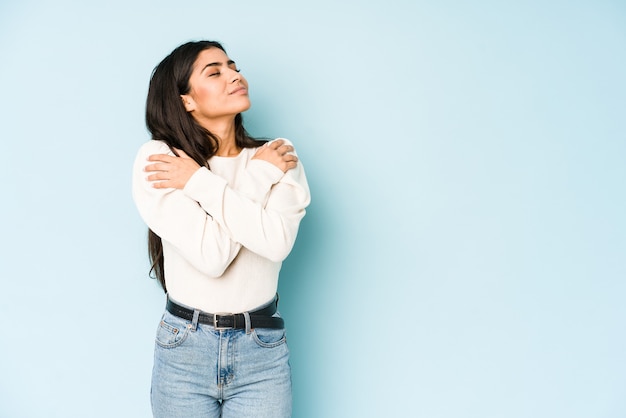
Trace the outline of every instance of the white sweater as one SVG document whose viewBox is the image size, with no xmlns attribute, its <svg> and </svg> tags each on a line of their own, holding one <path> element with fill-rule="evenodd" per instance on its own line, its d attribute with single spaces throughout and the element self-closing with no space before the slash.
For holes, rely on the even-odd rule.
<svg viewBox="0 0 626 418">
<path fill-rule="evenodd" d="M 184 189 L 156 189 L 146 180 L 148 173 L 144 171 L 148 156 L 159 153 L 174 155 L 166 144 L 160 141 L 151 140 L 140 147 L 136 158 L 133 171 L 133 197 L 141 216 L 150 229 L 162 238 L 166 286 L 172 299 L 188 306 L 212 313 L 223 312 L 237 313 L 251 310 L 271 300 L 277 291 L 278 277 L 282 262 L 289 254 L 295 241 L 300 222 L 310 201 L 310 192 L 302 165 L 299 161 L 297 167 L 284 173 L 271 163 L 257 159 L 251 159 L 257 149 L 245 147 L 237 157 L 212 157 L 209 161 L 210 170 L 202 168 L 192 175 Z"/>
</svg>

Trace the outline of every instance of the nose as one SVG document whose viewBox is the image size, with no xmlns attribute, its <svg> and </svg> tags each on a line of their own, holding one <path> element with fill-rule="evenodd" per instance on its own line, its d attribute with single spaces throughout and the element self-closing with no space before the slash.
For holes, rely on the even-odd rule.
<svg viewBox="0 0 626 418">
<path fill-rule="evenodd" d="M 241 80 L 241 76 L 239 72 L 235 70 L 229 69 L 232 73 L 230 82 L 233 83 L 234 83 Z"/>
</svg>

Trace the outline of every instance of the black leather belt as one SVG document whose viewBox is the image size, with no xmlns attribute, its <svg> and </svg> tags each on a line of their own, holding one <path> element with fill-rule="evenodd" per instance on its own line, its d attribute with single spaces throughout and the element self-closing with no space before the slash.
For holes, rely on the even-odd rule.
<svg viewBox="0 0 626 418">
<path fill-rule="evenodd" d="M 199 323 L 211 325 L 217 330 L 232 329 L 245 329 L 245 318 L 243 313 L 238 313 L 234 314 L 228 313 L 217 313 L 213 314 L 200 311 L 198 319 Z M 280 329 L 284 328 L 284 319 L 272 316 L 277 310 L 278 300 L 278 296 L 270 304 L 260 309 L 249 312 L 251 328 L 267 328 Z M 168 298 L 166 307 L 167 311 L 174 315 L 192 322 L 195 311 L 179 305 Z"/>
</svg>

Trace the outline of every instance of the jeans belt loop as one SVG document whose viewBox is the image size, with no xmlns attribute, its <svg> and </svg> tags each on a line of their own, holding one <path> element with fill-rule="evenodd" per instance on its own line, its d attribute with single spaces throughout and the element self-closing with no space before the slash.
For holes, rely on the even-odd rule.
<svg viewBox="0 0 626 418">
<path fill-rule="evenodd" d="M 245 321 L 245 332 L 247 335 L 251 333 L 251 324 L 250 315 L 248 311 L 244 312 L 243 313 Z"/>
<path fill-rule="evenodd" d="M 200 311 L 196 309 L 196 310 L 193 311 L 193 316 L 191 325 L 191 329 L 194 333 L 197 329 L 198 322 Z"/>
</svg>

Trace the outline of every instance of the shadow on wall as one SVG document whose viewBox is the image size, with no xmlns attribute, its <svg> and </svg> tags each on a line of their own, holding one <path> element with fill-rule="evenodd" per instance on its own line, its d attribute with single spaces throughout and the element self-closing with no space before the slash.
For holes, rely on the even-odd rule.
<svg viewBox="0 0 626 418">
<path fill-rule="evenodd" d="M 315 400 L 322 396 L 318 382 L 323 379 L 319 365 L 323 363 L 323 349 L 320 345 L 320 338 L 317 326 L 321 312 L 325 311 L 328 304 L 326 299 L 331 290 L 331 279 L 328 274 L 329 257 L 332 251 L 330 239 L 333 235 L 328 217 L 330 212 L 326 210 L 328 203 L 323 202 L 312 189 L 313 201 L 307 210 L 307 214 L 302 221 L 297 240 L 291 253 L 283 264 L 279 280 L 280 312 L 285 318 L 290 351 L 290 361 L 292 369 L 294 416 L 309 417 L 319 416 L 319 406 Z M 311 187 L 311 178 L 308 183 Z"/>
<path fill-rule="evenodd" d="M 312 203 L 307 209 L 307 213 L 301 223 L 297 239 L 292 252 L 283 264 L 280 275 L 279 287 L 281 312 L 286 315 L 287 322 L 296 322 L 298 326 L 305 325 L 308 316 L 306 310 L 313 309 L 318 299 L 327 292 L 327 279 L 322 272 L 327 271 L 323 260 L 328 260 L 329 242 L 325 242 L 334 235 L 328 229 L 331 222 L 327 219 L 328 215 L 312 189 Z"/>
</svg>

